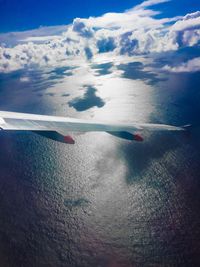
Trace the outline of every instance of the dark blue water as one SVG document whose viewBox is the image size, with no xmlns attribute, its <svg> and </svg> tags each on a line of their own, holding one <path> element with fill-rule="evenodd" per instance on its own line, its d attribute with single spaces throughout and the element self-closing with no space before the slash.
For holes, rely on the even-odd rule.
<svg viewBox="0 0 200 267">
<path fill-rule="evenodd" d="M 130 143 L 102 133 L 91 133 L 75 136 L 76 142 L 74 147 L 54 142 L 33 134 L 1 133 L 0 144 L 0 267 L 13 266 L 40 266 L 75 266 L 126 267 L 167 266 L 196 267 L 200 266 L 200 144 L 199 137 L 200 91 L 200 74 L 171 74 L 161 79 L 154 76 L 140 77 L 130 76 L 130 71 L 124 72 L 130 77 L 120 78 L 126 87 L 122 88 L 121 98 L 117 93 L 117 82 L 111 89 L 109 82 L 102 79 L 102 87 L 92 84 L 105 105 L 92 110 L 90 105 L 83 105 L 87 108 L 80 113 L 68 104 L 79 96 L 81 100 L 88 87 L 84 86 L 74 91 L 71 80 L 65 80 L 63 89 L 62 77 L 44 79 L 39 70 L 27 73 L 19 72 L 0 76 L 0 109 L 13 111 L 72 116 L 93 117 L 108 114 L 116 120 L 122 115 L 132 122 L 137 118 L 150 122 L 170 123 L 177 125 L 192 123 L 194 127 L 189 135 L 173 133 L 144 133 L 145 141 L 141 143 Z M 28 75 L 32 78 L 27 82 L 20 82 L 20 76 Z M 110 97 L 105 94 L 109 92 Z"/>
</svg>

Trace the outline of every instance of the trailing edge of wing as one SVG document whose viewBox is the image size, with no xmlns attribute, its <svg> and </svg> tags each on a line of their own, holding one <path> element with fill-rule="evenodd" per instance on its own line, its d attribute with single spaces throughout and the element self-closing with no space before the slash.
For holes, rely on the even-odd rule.
<svg viewBox="0 0 200 267">
<path fill-rule="evenodd" d="M 33 114 L 21 113 L 0 111 L 0 128 L 6 130 L 19 130 L 42 131 L 54 131 L 62 133 L 66 133 L 70 131 L 78 131 L 83 132 L 94 131 L 117 132 L 133 132 L 145 130 L 152 131 L 182 131 L 186 128 L 162 124 L 138 123 L 133 123 L 129 124 L 123 123 L 95 122 L 97 121 L 81 120 L 72 118 L 52 116 L 39 115 Z"/>
<path fill-rule="evenodd" d="M 66 134 L 70 131 L 78 131 L 82 132 L 95 131 L 103 131 L 115 136 L 121 138 L 128 140 L 143 141 L 143 137 L 135 132 L 144 130 L 153 131 L 184 131 L 188 129 L 191 125 L 187 125 L 180 127 L 162 124 L 138 123 L 124 124 L 126 123 L 113 123 L 84 120 L 77 119 L 64 117 L 50 116 L 22 113 L 8 112 L 0 111 L 0 129 L 10 131 L 31 131 L 35 133 L 50 139 L 64 143 L 73 144 L 75 143 L 74 139 L 70 136 Z"/>
</svg>

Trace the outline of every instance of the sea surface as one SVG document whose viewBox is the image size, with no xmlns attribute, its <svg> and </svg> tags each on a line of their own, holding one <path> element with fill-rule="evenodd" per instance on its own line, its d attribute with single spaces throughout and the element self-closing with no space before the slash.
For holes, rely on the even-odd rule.
<svg viewBox="0 0 200 267">
<path fill-rule="evenodd" d="M 84 134 L 70 133 L 76 141 L 75 145 L 67 145 L 46 139 L 33 133 L 0 133 L 0 267 L 143 267 L 200 267 L 200 89 L 200 73 L 164 74 L 160 76 L 143 72 L 139 62 L 119 65 L 114 75 L 109 64 L 93 65 L 91 69 L 77 68 L 73 69 L 69 67 L 46 71 L 38 70 L 17 71 L 9 74 L 0 74 L 0 110 L 67 116 L 94 120 L 166 123 L 176 125 L 193 124 L 190 133 L 141 133 L 145 139 L 143 143 L 125 141 L 104 133 L 88 133 Z"/>
</svg>

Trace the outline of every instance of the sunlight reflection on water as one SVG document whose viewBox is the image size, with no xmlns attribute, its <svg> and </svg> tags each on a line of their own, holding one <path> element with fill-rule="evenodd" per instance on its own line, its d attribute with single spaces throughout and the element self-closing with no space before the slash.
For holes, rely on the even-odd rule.
<svg viewBox="0 0 200 267">
<path fill-rule="evenodd" d="M 0 160 L 1 176 L 0 252 L 2 264 L 22 266 L 109 266 L 196 266 L 190 264 L 198 260 L 195 250 L 198 244 L 199 231 L 197 211 L 198 206 L 195 196 L 195 188 L 188 181 L 188 176 L 194 183 L 198 175 L 199 150 L 195 150 L 191 142 L 184 144 L 184 137 L 160 134 L 149 135 L 142 144 L 124 141 L 104 133 L 94 133 L 74 134 L 77 143 L 73 146 L 63 145 L 32 134 L 22 135 L 2 135 Z M 121 71 L 101 76 L 95 76 L 95 70 L 87 67 L 73 70 L 74 76 L 64 77 L 41 91 L 42 95 L 38 96 L 36 91 L 28 94 L 23 98 L 25 88 L 17 92 L 1 91 L 1 96 L 4 100 L 3 107 L 8 101 L 15 111 L 20 101 L 22 111 L 34 112 L 111 121 L 137 121 L 148 122 L 155 118 L 163 122 L 164 117 L 175 121 L 176 109 L 167 110 L 163 107 L 171 106 L 170 97 L 162 106 L 158 105 L 162 99 L 163 93 L 141 80 L 133 80 L 121 77 Z M 68 101 L 83 96 L 88 84 L 97 89 L 96 94 L 105 101 L 105 105 L 100 108 L 87 109 L 81 113 L 68 105 Z M 193 155 L 193 159 L 188 159 L 187 154 Z M 186 190 L 190 186 L 191 194 Z"/>
</svg>

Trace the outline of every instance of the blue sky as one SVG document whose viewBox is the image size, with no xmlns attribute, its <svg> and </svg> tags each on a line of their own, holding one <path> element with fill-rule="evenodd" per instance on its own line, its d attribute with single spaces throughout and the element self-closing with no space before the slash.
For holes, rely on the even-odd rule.
<svg viewBox="0 0 200 267">
<path fill-rule="evenodd" d="M 53 0 L 46 0 L 39 1 L 34 0 L 0 0 L 0 32 L 20 31 L 37 28 L 40 26 L 48 26 L 68 24 L 72 22 L 74 18 L 78 17 L 85 18 L 91 16 L 98 16 L 108 12 L 121 12 L 143 2 L 139 0 L 127 0 L 123 1 L 109 0 Z M 194 12 L 200 8 L 199 0 L 181 0 L 183 1 L 171 0 L 173 1 L 161 4 L 159 9 L 162 13 L 159 17 L 165 16 L 166 17 L 172 17 L 178 15 L 183 15 L 187 13 Z"/>
</svg>

